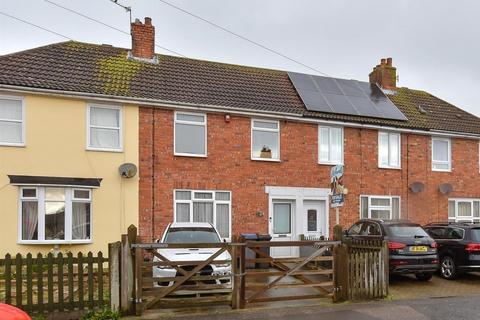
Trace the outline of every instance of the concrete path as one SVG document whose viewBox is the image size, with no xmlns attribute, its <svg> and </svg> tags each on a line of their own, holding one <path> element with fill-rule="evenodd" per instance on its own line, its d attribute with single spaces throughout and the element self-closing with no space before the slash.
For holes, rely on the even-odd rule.
<svg viewBox="0 0 480 320">
<path fill-rule="evenodd" d="M 244 310 L 238 311 L 216 310 L 211 313 L 174 315 L 148 313 L 140 319 L 156 319 L 163 320 L 167 319 L 182 320 L 245 320 L 249 319 L 260 320 L 371 320 L 469 320 L 480 319 L 480 295 L 469 295 L 471 296 L 435 298 L 429 298 L 384 302 L 361 303 L 355 304 L 351 303 L 332 306 L 311 306 Z"/>
</svg>

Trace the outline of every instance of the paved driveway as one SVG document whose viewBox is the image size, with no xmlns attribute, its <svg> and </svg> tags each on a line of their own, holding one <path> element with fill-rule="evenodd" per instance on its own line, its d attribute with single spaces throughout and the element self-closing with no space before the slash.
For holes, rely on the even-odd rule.
<svg viewBox="0 0 480 320">
<path fill-rule="evenodd" d="M 462 296 L 476 294 L 480 294 L 480 273 L 464 274 L 456 280 L 446 280 L 438 276 L 434 276 L 431 281 L 425 282 L 419 281 L 413 276 L 395 276 L 391 278 L 390 285 L 390 294 L 393 300 L 404 299 L 436 297 L 441 297 Z"/>
</svg>

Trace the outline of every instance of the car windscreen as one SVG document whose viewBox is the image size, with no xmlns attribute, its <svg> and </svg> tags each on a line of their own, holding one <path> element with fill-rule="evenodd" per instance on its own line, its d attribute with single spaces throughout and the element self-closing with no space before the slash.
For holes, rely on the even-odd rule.
<svg viewBox="0 0 480 320">
<path fill-rule="evenodd" d="M 167 233 L 165 239 L 164 243 L 217 243 L 221 242 L 217 234 L 213 228 L 200 228 L 193 227 L 189 228 L 170 228 Z"/>
<path fill-rule="evenodd" d="M 427 233 L 419 226 L 414 225 L 410 224 L 391 224 L 393 225 L 388 225 L 388 229 L 391 235 L 397 237 L 407 237 L 411 238 L 416 237 L 429 237 Z"/>
<path fill-rule="evenodd" d="M 471 231 L 471 237 L 473 241 L 480 242 L 480 228 L 472 228 Z"/>
</svg>

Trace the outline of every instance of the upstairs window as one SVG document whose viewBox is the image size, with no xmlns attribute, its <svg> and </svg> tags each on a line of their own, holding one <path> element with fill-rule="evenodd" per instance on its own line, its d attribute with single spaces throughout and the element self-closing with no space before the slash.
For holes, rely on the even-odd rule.
<svg viewBox="0 0 480 320">
<path fill-rule="evenodd" d="M 122 131 L 121 127 L 122 121 L 122 113 L 120 107 L 92 105 L 88 107 L 88 149 L 94 150 L 113 151 L 122 151 Z"/>
<path fill-rule="evenodd" d="M 203 157 L 207 156 L 207 131 L 206 114 L 184 113 L 175 112 L 174 128 L 174 154 L 182 156 L 192 156 Z"/>
<path fill-rule="evenodd" d="M 451 171 L 451 143 L 450 139 L 442 138 L 432 138 L 432 170 L 435 171 L 447 171 L 445 172 Z"/>
<path fill-rule="evenodd" d="M 343 128 L 323 126 L 319 126 L 318 136 L 319 148 L 318 160 L 320 164 L 330 164 L 332 165 L 343 164 Z"/>
<path fill-rule="evenodd" d="M 20 243 L 51 243 L 90 242 L 91 238 L 91 189 L 75 188 L 51 187 L 22 187 L 20 190 Z"/>
<path fill-rule="evenodd" d="M 360 196 L 360 219 L 382 219 L 387 220 L 400 218 L 400 197 L 396 196 Z"/>
<path fill-rule="evenodd" d="M 278 161 L 280 158 L 280 123 L 277 121 L 261 120 L 257 120 L 253 119 L 251 127 L 251 144 L 252 148 L 251 152 L 251 156 L 253 160 L 263 160 Z"/>
<path fill-rule="evenodd" d="M 397 168 L 397 169 L 401 167 L 401 137 L 399 133 L 379 132 L 378 143 L 378 164 L 380 168 Z"/>
<path fill-rule="evenodd" d="M 208 222 L 215 226 L 222 239 L 230 239 L 231 229 L 231 193 L 228 191 L 208 191 L 186 190 L 175 190 L 174 195 L 175 195 L 174 222 Z"/>
<path fill-rule="evenodd" d="M 10 98 L 0 97 L 0 145 L 24 145 L 24 121 L 23 102 L 21 98 Z"/>
</svg>

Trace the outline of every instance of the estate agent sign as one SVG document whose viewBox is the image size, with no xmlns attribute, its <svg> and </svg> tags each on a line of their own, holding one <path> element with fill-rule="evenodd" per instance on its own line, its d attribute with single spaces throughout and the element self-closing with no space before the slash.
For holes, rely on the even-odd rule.
<svg viewBox="0 0 480 320">
<path fill-rule="evenodd" d="M 343 183 L 343 175 L 344 171 L 343 169 L 343 165 L 337 165 L 331 168 L 331 207 L 335 208 L 343 206 L 344 202 L 344 198 L 346 189 Z"/>
</svg>

